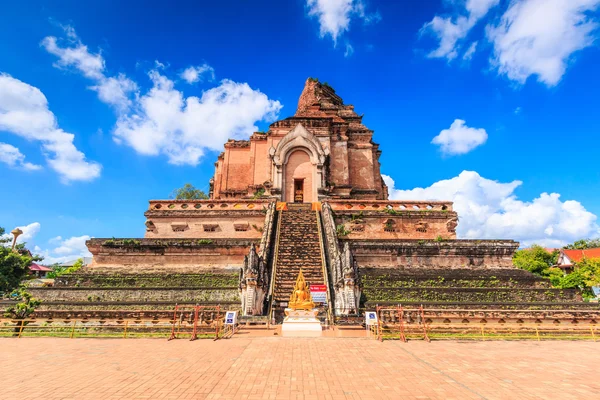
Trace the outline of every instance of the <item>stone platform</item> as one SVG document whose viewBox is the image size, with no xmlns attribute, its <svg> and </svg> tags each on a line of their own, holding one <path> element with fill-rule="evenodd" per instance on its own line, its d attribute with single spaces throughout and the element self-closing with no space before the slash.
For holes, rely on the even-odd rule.
<svg viewBox="0 0 600 400">
<path fill-rule="evenodd" d="M 281 327 L 282 336 L 287 337 L 317 337 L 322 336 L 322 327 L 320 321 L 316 318 L 318 313 L 318 309 L 308 310 L 293 310 L 286 307 L 285 312 L 286 316 Z"/>
</svg>

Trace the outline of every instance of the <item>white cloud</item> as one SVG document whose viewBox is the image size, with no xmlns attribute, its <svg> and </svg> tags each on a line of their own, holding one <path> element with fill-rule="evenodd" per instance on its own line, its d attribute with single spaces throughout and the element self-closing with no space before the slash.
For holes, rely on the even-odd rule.
<svg viewBox="0 0 600 400">
<path fill-rule="evenodd" d="M 105 61 L 100 53 L 94 54 L 89 52 L 88 47 L 81 42 L 73 27 L 69 26 L 63 26 L 67 37 L 62 48 L 58 39 L 52 36 L 48 36 L 42 40 L 41 44 L 49 53 L 58 57 L 58 61 L 53 66 L 63 69 L 74 68 L 96 84 L 89 88 L 97 92 L 100 100 L 114 107 L 119 111 L 127 109 L 131 103 L 130 96 L 138 90 L 136 83 L 129 79 L 123 74 L 119 74 L 115 77 L 106 76 L 105 71 Z"/>
<path fill-rule="evenodd" d="M 101 101 L 116 107 L 118 117 L 113 134 L 114 141 L 130 146 L 141 155 L 166 155 L 170 163 L 178 165 L 197 165 L 206 149 L 219 151 L 228 138 L 246 139 L 258 128 L 254 125 L 259 121 L 269 121 L 275 120 L 282 106 L 278 101 L 270 100 L 264 93 L 253 89 L 246 83 L 237 83 L 230 80 L 222 80 L 218 86 L 205 91 L 200 98 L 193 96 L 187 97 L 174 87 L 174 82 L 163 73 L 168 67 L 159 61 L 155 61 L 154 69 L 149 72 L 153 87 L 144 94 L 140 94 L 138 85 L 122 74 L 112 78 L 105 74 L 104 59 L 98 54 L 91 54 L 75 33 L 73 27 L 64 27 L 68 39 L 65 47 L 58 46 L 56 38 L 48 37 L 41 44 L 50 52 L 59 57 L 58 67 L 72 67 L 97 83 L 92 89 L 96 90 Z M 187 68 L 179 75 L 190 84 L 205 78 L 214 79 L 214 69 L 207 64 Z"/>
<path fill-rule="evenodd" d="M 366 13 L 364 2 L 360 0 L 307 0 L 308 14 L 309 16 L 318 18 L 320 26 L 320 35 L 322 38 L 329 35 L 336 44 L 339 37 L 349 30 L 352 18 L 356 18 L 362 20 L 365 24 L 369 24 L 377 22 L 382 18 L 378 13 Z"/>
<path fill-rule="evenodd" d="M 488 137 L 485 129 L 479 128 L 472 128 L 467 126 L 464 120 L 456 119 L 451 125 L 449 129 L 445 129 L 440 132 L 440 134 L 433 138 L 431 143 L 435 144 L 440 146 L 443 153 L 447 155 L 458 155 L 467 153 L 486 142 Z"/>
<path fill-rule="evenodd" d="M 457 6 L 458 2 L 449 2 L 456 6 L 452 16 L 445 17 L 435 16 L 431 21 L 424 24 L 420 31 L 421 35 L 426 34 L 430 34 L 436 37 L 439 41 L 439 46 L 427 54 L 429 58 L 445 58 L 449 60 L 456 58 L 461 48 L 460 42 L 466 37 L 470 31 L 477 23 L 483 17 L 494 7 L 499 4 L 499 0 L 467 0 L 464 4 L 464 10 Z M 470 59 L 475 49 L 470 47 L 465 54 L 471 53 L 466 59 Z"/>
<path fill-rule="evenodd" d="M 99 81 L 97 85 L 89 87 L 97 92 L 100 100 L 105 103 L 113 106 L 120 110 L 125 110 L 131 104 L 131 100 L 129 98 L 130 94 L 136 92 L 138 89 L 137 84 L 128 78 L 124 74 L 120 74 L 115 77 L 106 77 Z"/>
<path fill-rule="evenodd" d="M 42 262 L 45 265 L 51 265 L 57 263 L 61 263 L 74 260 L 85 257 L 92 257 L 92 254 L 88 250 L 85 242 L 91 238 L 90 236 L 86 235 L 76 236 L 65 239 L 59 236 L 50 240 L 49 243 L 54 245 L 55 247 L 43 250 L 38 245 L 34 249 L 35 253 L 43 257 L 44 258 Z"/>
<path fill-rule="evenodd" d="M 478 239 L 514 239 L 520 241 L 522 246 L 529 246 L 535 243 L 551 247 L 559 247 L 579 239 L 598 236 L 600 232 L 596 215 L 586 210 L 582 204 L 573 200 L 561 201 L 558 193 L 544 193 L 530 202 L 519 200 L 513 191 L 523 183 L 519 181 L 504 183 L 487 179 L 472 171 L 464 171 L 456 177 L 437 182 L 426 188 L 417 188 L 410 190 L 395 189 L 393 179 L 384 175 L 384 180 L 388 186 L 391 199 L 416 200 L 448 200 L 454 202 L 454 210 L 458 213 L 460 221 L 457 231 L 459 238 Z"/>
<path fill-rule="evenodd" d="M 50 239 L 48 242 L 48 243 L 52 244 L 59 243 L 64 239 L 60 235 Z"/>
<path fill-rule="evenodd" d="M 213 68 L 207 64 L 204 64 L 200 66 L 191 66 L 185 69 L 180 75 L 182 79 L 184 79 L 187 83 L 191 84 L 204 80 L 203 75 L 207 75 L 209 80 L 214 80 L 215 76 Z"/>
<path fill-rule="evenodd" d="M 255 124 L 259 120 L 271 121 L 275 119 L 282 106 L 278 101 L 270 100 L 264 93 L 253 89 L 246 83 L 238 83 L 228 80 L 221 81 L 220 85 L 204 92 L 200 98 L 192 96 L 186 98 L 182 93 L 174 88 L 174 82 L 155 69 L 148 74 L 154 86 L 137 101 L 133 111 L 120 117 L 115 128 L 114 137 L 117 142 L 127 144 L 141 154 L 150 155 L 165 154 L 168 158 L 170 163 L 180 165 L 197 165 L 205 149 L 220 150 L 228 138 L 245 139 L 258 129 Z"/>
<path fill-rule="evenodd" d="M 88 181 L 98 177 L 101 170 L 100 164 L 86 161 L 84 154 L 74 146 L 74 135 L 66 132 L 59 128 L 55 116 L 48 108 L 47 99 L 39 89 L 6 74 L 0 73 L 0 131 L 7 131 L 29 140 L 40 141 L 48 163 L 60 176 L 64 184 L 73 181 Z"/>
<path fill-rule="evenodd" d="M 472 43 L 465 52 L 463 56 L 463 60 L 467 61 L 471 60 L 477 48 L 478 42 L 479 41 L 476 41 Z"/>
<path fill-rule="evenodd" d="M 91 54 L 86 46 L 81 43 L 75 33 L 74 28 L 70 27 L 69 43 L 73 47 L 60 47 L 57 38 L 52 36 L 47 37 L 42 40 L 41 45 L 50 53 L 60 58 L 53 66 L 64 69 L 73 67 L 83 73 L 87 78 L 94 79 L 102 79 L 104 76 L 103 72 L 105 68 L 105 63 L 103 57 L 99 54 Z"/>
<path fill-rule="evenodd" d="M 522 110 L 523 109 L 519 106 L 520 107 L 516 107 L 514 111 L 514 114 L 517 115 L 521 114 Z"/>
<path fill-rule="evenodd" d="M 21 153 L 19 149 L 9 144 L 0 142 L 0 162 L 7 164 L 9 167 L 26 170 L 27 171 L 39 170 L 43 167 L 25 161 L 25 155 Z"/>
<path fill-rule="evenodd" d="M 344 55 L 345 57 L 349 57 L 354 53 L 354 49 L 352 45 L 349 43 L 346 44 L 346 49 Z"/>
<path fill-rule="evenodd" d="M 588 13 L 597 9 L 600 5 L 600 0 L 519 0 L 512 2 L 498 24 L 487 28 L 487 35 L 494 47 L 494 52 L 490 62 L 497 68 L 499 73 L 522 84 L 532 75 L 536 75 L 538 80 L 548 86 L 554 86 L 560 81 L 566 70 L 569 61 L 575 52 L 592 45 L 596 37 L 595 33 L 599 23 Z"/>
<path fill-rule="evenodd" d="M 90 254 L 85 243 L 91 237 L 87 235 L 82 235 L 84 236 L 72 237 L 61 241 L 59 246 L 53 249 L 52 252 L 59 255 L 80 254 L 85 254 L 86 258 Z"/>
</svg>

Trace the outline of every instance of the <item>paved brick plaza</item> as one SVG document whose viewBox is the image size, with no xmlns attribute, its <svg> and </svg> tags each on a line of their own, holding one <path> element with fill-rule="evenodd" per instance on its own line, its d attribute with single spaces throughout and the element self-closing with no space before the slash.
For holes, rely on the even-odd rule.
<svg viewBox="0 0 600 400">
<path fill-rule="evenodd" d="M 160 339 L 62 339 L 42 338 L 0 339 L 0 356 L 1 399 L 133 399 L 137 398 L 238 399 L 451 399 L 509 399 L 556 398 L 567 399 L 598 398 L 600 394 L 600 383 L 597 370 L 600 351 L 600 343 L 586 342 L 414 342 L 404 343 L 391 341 L 380 343 L 373 340 L 354 338 L 335 339 L 245 338 L 240 336 L 230 340 L 167 341 Z"/>
</svg>

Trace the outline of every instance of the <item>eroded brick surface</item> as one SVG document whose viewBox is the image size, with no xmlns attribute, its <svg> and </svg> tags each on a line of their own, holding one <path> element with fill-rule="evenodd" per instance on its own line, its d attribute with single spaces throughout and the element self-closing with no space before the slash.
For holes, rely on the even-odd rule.
<svg viewBox="0 0 600 400">
<path fill-rule="evenodd" d="M 380 172 L 379 158 L 381 153 L 378 144 L 372 141 L 373 132 L 362 123 L 362 116 L 354 112 L 354 106 L 345 104 L 330 86 L 309 77 L 299 98 L 297 111 L 294 116 L 272 123 L 267 132 L 256 132 L 247 140 L 230 140 L 224 145 L 224 150 L 215 163 L 215 174 L 213 178 L 212 199 L 249 198 L 259 188 L 267 189 L 267 195 L 282 196 L 283 201 L 291 201 L 289 193 L 290 179 L 305 179 L 305 202 L 317 201 L 317 193 L 320 198 L 386 199 L 388 194 Z M 278 160 L 277 151 L 293 136 L 298 124 L 308 131 L 311 139 L 292 143 L 292 150 L 300 148 L 312 154 L 312 162 L 300 171 L 293 159 L 288 161 L 286 153 L 283 160 Z M 283 179 L 278 177 L 278 168 L 284 169 Z"/>
<path fill-rule="evenodd" d="M 2 379 L 2 398 L 11 399 L 231 399 L 568 399 L 597 398 L 600 392 L 596 369 L 599 344 L 591 342 L 483 342 L 471 343 L 449 342 L 379 342 L 367 339 L 335 339 L 247 338 L 237 336 L 230 340 L 189 342 L 185 340 L 167 341 L 163 339 L 114 340 L 100 339 L 1 339 L 0 375 Z"/>
</svg>

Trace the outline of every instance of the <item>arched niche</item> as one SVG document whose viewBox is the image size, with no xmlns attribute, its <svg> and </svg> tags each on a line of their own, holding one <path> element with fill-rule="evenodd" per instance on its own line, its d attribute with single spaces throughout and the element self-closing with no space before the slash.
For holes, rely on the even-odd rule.
<svg viewBox="0 0 600 400">
<path fill-rule="evenodd" d="M 276 148 L 271 150 L 270 154 L 272 158 L 273 178 L 273 188 L 280 190 L 282 195 L 281 199 L 284 201 L 291 201 L 289 190 L 291 182 L 286 182 L 286 165 L 291 161 L 294 163 L 303 162 L 301 159 L 307 156 L 312 166 L 312 182 L 306 182 L 304 189 L 309 195 L 304 202 L 313 201 L 318 201 L 318 192 L 320 188 L 324 187 L 325 181 L 323 168 L 328 152 L 324 151 L 320 143 L 314 135 L 307 130 L 299 123 L 294 129 L 287 134 L 278 144 Z M 288 193 L 286 195 L 286 185 Z M 302 152 L 295 155 L 296 152 Z"/>
</svg>

